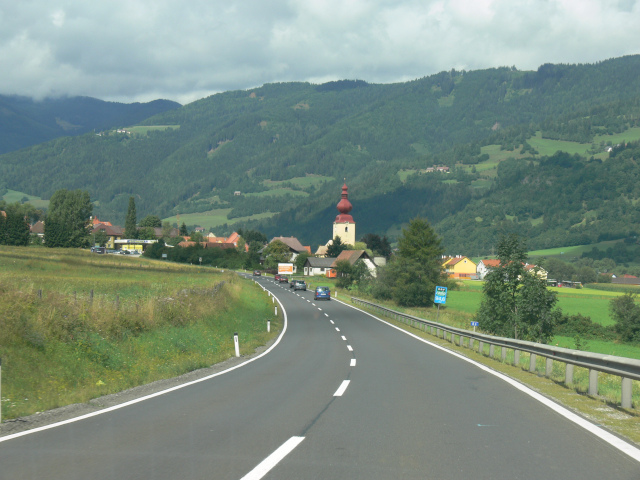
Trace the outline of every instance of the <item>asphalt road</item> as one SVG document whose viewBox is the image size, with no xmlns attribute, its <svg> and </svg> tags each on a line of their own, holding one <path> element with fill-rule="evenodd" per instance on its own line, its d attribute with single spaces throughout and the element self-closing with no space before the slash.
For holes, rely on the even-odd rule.
<svg viewBox="0 0 640 480">
<path fill-rule="evenodd" d="M 263 276 L 258 282 L 274 292 L 287 313 L 287 328 L 279 344 L 263 357 L 223 375 L 101 415 L 16 438 L 0 439 L 0 479 L 238 479 L 247 478 L 292 479 L 581 479 L 640 479 L 640 462 L 482 368 L 410 336 L 338 301 L 314 301 L 312 292 L 298 292 Z"/>
</svg>

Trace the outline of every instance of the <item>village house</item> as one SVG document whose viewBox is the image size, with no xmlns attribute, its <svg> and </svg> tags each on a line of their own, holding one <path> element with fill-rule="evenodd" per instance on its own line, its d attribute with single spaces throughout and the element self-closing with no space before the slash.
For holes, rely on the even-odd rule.
<svg viewBox="0 0 640 480">
<path fill-rule="evenodd" d="M 467 257 L 463 256 L 456 256 L 458 257 L 446 258 L 442 265 L 445 270 L 445 272 L 450 278 L 459 279 L 475 279 L 477 274 L 477 264 L 472 261 Z"/>
<path fill-rule="evenodd" d="M 314 276 L 323 275 L 329 278 L 334 278 L 336 274 L 335 270 L 331 268 L 332 264 L 336 259 L 331 257 L 327 258 L 321 257 L 308 257 L 305 263 L 303 268 L 303 272 L 305 276 Z"/>
<path fill-rule="evenodd" d="M 338 262 L 346 260 L 353 266 L 357 262 L 361 260 L 365 263 L 371 275 L 374 277 L 377 275 L 377 269 L 376 265 L 373 261 L 373 259 L 369 256 L 365 250 L 343 250 L 338 257 L 336 257 L 331 265 L 331 268 L 335 269 Z"/>
</svg>

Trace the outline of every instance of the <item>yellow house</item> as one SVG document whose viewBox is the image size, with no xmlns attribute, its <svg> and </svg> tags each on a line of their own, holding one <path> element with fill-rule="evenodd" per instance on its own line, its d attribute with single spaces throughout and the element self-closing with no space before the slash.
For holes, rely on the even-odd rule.
<svg viewBox="0 0 640 480">
<path fill-rule="evenodd" d="M 450 258 L 443 263 L 443 266 L 447 275 L 451 278 L 469 279 L 476 276 L 477 264 L 466 257 L 462 256 L 463 257 L 456 257 Z"/>
</svg>

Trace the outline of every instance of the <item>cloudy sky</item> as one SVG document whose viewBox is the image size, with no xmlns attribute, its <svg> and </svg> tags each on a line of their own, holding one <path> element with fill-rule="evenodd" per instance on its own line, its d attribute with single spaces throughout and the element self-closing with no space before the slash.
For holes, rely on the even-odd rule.
<svg viewBox="0 0 640 480">
<path fill-rule="evenodd" d="M 453 68 L 470 70 L 514 65 L 519 69 L 535 69 L 543 63 L 587 63 L 640 52 L 640 0 L 224 0 L 186 0 L 0 0 L 0 94 L 17 94 L 37 97 L 67 95 L 86 95 L 108 100 L 128 102 L 166 98 L 186 103 L 220 91 L 251 88 L 268 82 L 289 81 L 322 82 L 339 79 L 362 79 L 370 82 L 387 83 L 417 78 Z"/>
</svg>

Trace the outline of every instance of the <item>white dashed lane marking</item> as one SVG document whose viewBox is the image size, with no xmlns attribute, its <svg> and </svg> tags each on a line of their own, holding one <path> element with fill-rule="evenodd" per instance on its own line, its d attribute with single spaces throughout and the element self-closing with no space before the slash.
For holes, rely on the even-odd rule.
<svg viewBox="0 0 640 480">
<path fill-rule="evenodd" d="M 349 351 L 353 351 L 353 349 L 351 345 L 347 345 L 347 347 Z"/>
<path fill-rule="evenodd" d="M 356 359 L 354 358 L 355 359 L 351 359 L 350 366 L 354 367 L 355 365 L 356 367 Z"/>
</svg>

